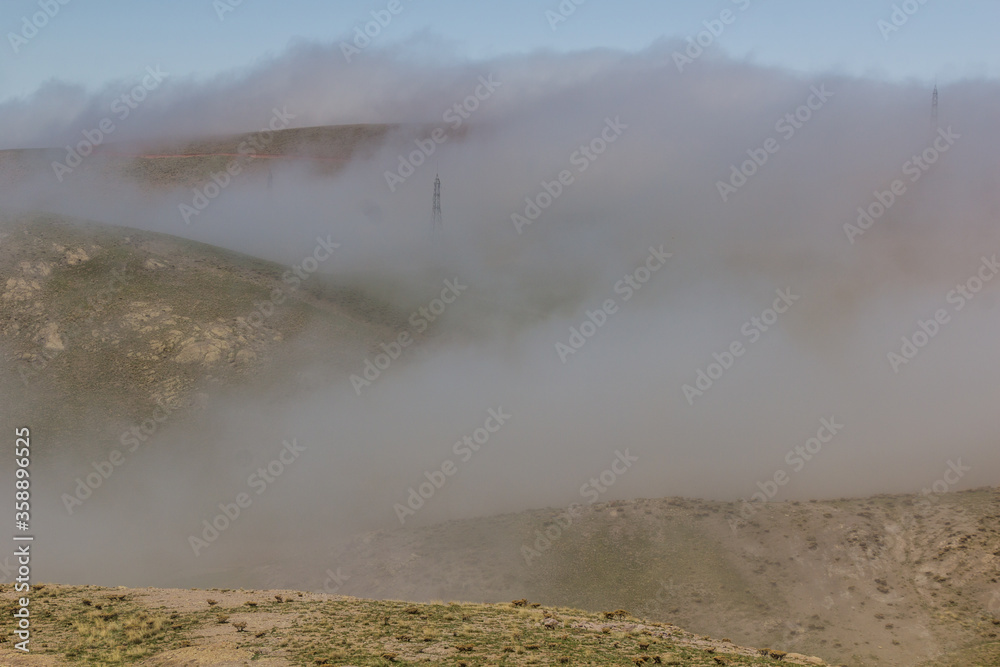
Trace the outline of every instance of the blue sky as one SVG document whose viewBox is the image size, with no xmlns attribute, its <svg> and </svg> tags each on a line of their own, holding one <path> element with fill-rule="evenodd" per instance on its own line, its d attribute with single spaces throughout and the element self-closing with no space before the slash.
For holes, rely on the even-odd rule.
<svg viewBox="0 0 1000 667">
<path fill-rule="evenodd" d="M 879 19 L 890 20 L 895 2 L 880 0 L 842 0 L 822 3 L 784 0 L 726 0 L 698 1 L 634 0 L 586 0 L 553 31 L 545 11 L 557 11 L 561 0 L 399 0 L 404 7 L 376 40 L 381 46 L 423 35 L 458 58 L 476 58 L 541 49 L 564 51 L 601 47 L 638 50 L 661 38 L 691 37 L 728 8 L 735 17 L 709 48 L 764 64 L 809 71 L 830 70 L 897 80 L 912 77 L 943 82 L 974 76 L 1000 77 L 1000 54 L 994 32 L 1000 23 L 1000 3 L 984 0 L 908 0 L 917 10 L 887 40 L 878 28 Z M 390 0 L 356 0 L 342 3 L 317 0 L 63 0 L 3 0 L 0 13 L 5 42 L 0 48 L 0 99 L 28 95 L 43 82 L 54 78 L 95 88 L 112 80 L 133 77 L 147 65 L 158 63 L 175 77 L 192 76 L 201 79 L 267 58 L 300 41 L 339 42 Z M 9 35 L 22 33 L 24 19 L 41 11 L 40 2 L 59 11 L 15 53 Z M 216 6 L 238 2 L 220 19 Z"/>
</svg>

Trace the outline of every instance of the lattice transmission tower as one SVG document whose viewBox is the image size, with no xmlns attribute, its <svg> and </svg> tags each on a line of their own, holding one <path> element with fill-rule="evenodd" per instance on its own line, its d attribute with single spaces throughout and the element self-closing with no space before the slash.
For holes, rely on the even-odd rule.
<svg viewBox="0 0 1000 667">
<path fill-rule="evenodd" d="M 932 95 L 932 103 L 931 120 L 932 130 L 938 129 L 938 90 L 935 84 Z"/>
<path fill-rule="evenodd" d="M 432 233 L 439 234 L 443 232 L 443 218 L 441 204 L 441 182 L 438 174 L 436 176 L 434 186 L 432 220 Z"/>
</svg>

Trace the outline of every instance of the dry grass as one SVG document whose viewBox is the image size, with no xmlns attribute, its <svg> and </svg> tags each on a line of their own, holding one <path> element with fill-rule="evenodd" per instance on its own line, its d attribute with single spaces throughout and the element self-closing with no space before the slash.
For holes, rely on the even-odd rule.
<svg viewBox="0 0 1000 667">
<path fill-rule="evenodd" d="M 34 648 L 33 654 L 57 657 L 58 664 L 127 665 L 189 647 L 207 650 L 223 646 L 245 649 L 248 662 L 265 656 L 298 665 L 341 664 L 371 667 L 429 661 L 450 666 L 565 664 L 583 665 L 667 664 L 716 665 L 719 653 L 734 658 L 733 665 L 778 665 L 771 655 L 757 655 L 756 651 L 708 641 L 673 627 L 661 628 L 635 621 L 607 621 L 602 615 L 563 608 L 513 608 L 508 604 L 421 604 L 314 596 L 284 597 L 264 592 L 245 591 L 208 607 L 201 591 L 161 591 L 153 589 L 126 593 L 95 588 L 49 585 L 34 594 L 36 637 L 46 637 L 45 644 Z M 0 643 L 0 664 L 7 664 L 9 645 Z M 8 608 L 13 602 L 13 591 L 7 588 L 1 593 Z M 545 627 L 544 621 L 558 619 L 559 628 Z M 148 604 L 148 596 L 155 596 L 157 605 Z"/>
</svg>

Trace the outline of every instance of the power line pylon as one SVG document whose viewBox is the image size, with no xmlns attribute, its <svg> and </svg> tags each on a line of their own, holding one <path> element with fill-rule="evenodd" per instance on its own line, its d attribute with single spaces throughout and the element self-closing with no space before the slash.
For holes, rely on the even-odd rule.
<svg viewBox="0 0 1000 667">
<path fill-rule="evenodd" d="M 434 234 L 439 234 L 443 232 L 443 218 L 441 204 L 441 182 L 438 174 L 436 176 L 434 186 L 432 222 L 432 230 Z"/>
<path fill-rule="evenodd" d="M 931 120 L 932 130 L 938 129 L 938 90 L 936 84 L 932 94 L 932 103 Z"/>
</svg>

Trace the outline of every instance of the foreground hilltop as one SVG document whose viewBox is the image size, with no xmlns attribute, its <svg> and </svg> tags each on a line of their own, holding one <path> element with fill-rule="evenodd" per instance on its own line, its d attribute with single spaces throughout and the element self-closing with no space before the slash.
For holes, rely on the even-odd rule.
<svg viewBox="0 0 1000 667">
<path fill-rule="evenodd" d="M 771 649 L 741 647 L 729 641 L 694 635 L 670 624 L 640 620 L 622 609 L 599 614 L 564 608 L 547 607 L 521 600 L 492 605 L 435 602 L 430 604 L 367 600 L 287 591 L 136 589 L 36 585 L 32 605 L 34 612 L 32 655 L 24 656 L 8 641 L 0 644 L 0 663 L 13 667 L 62 664 L 171 666 L 322 665 L 386 666 L 429 663 L 457 667 L 480 665 L 683 665 L 702 666 L 825 665 L 821 659 Z M 1 593 L 7 610 L 13 607 L 15 595 L 9 585 Z"/>
</svg>

